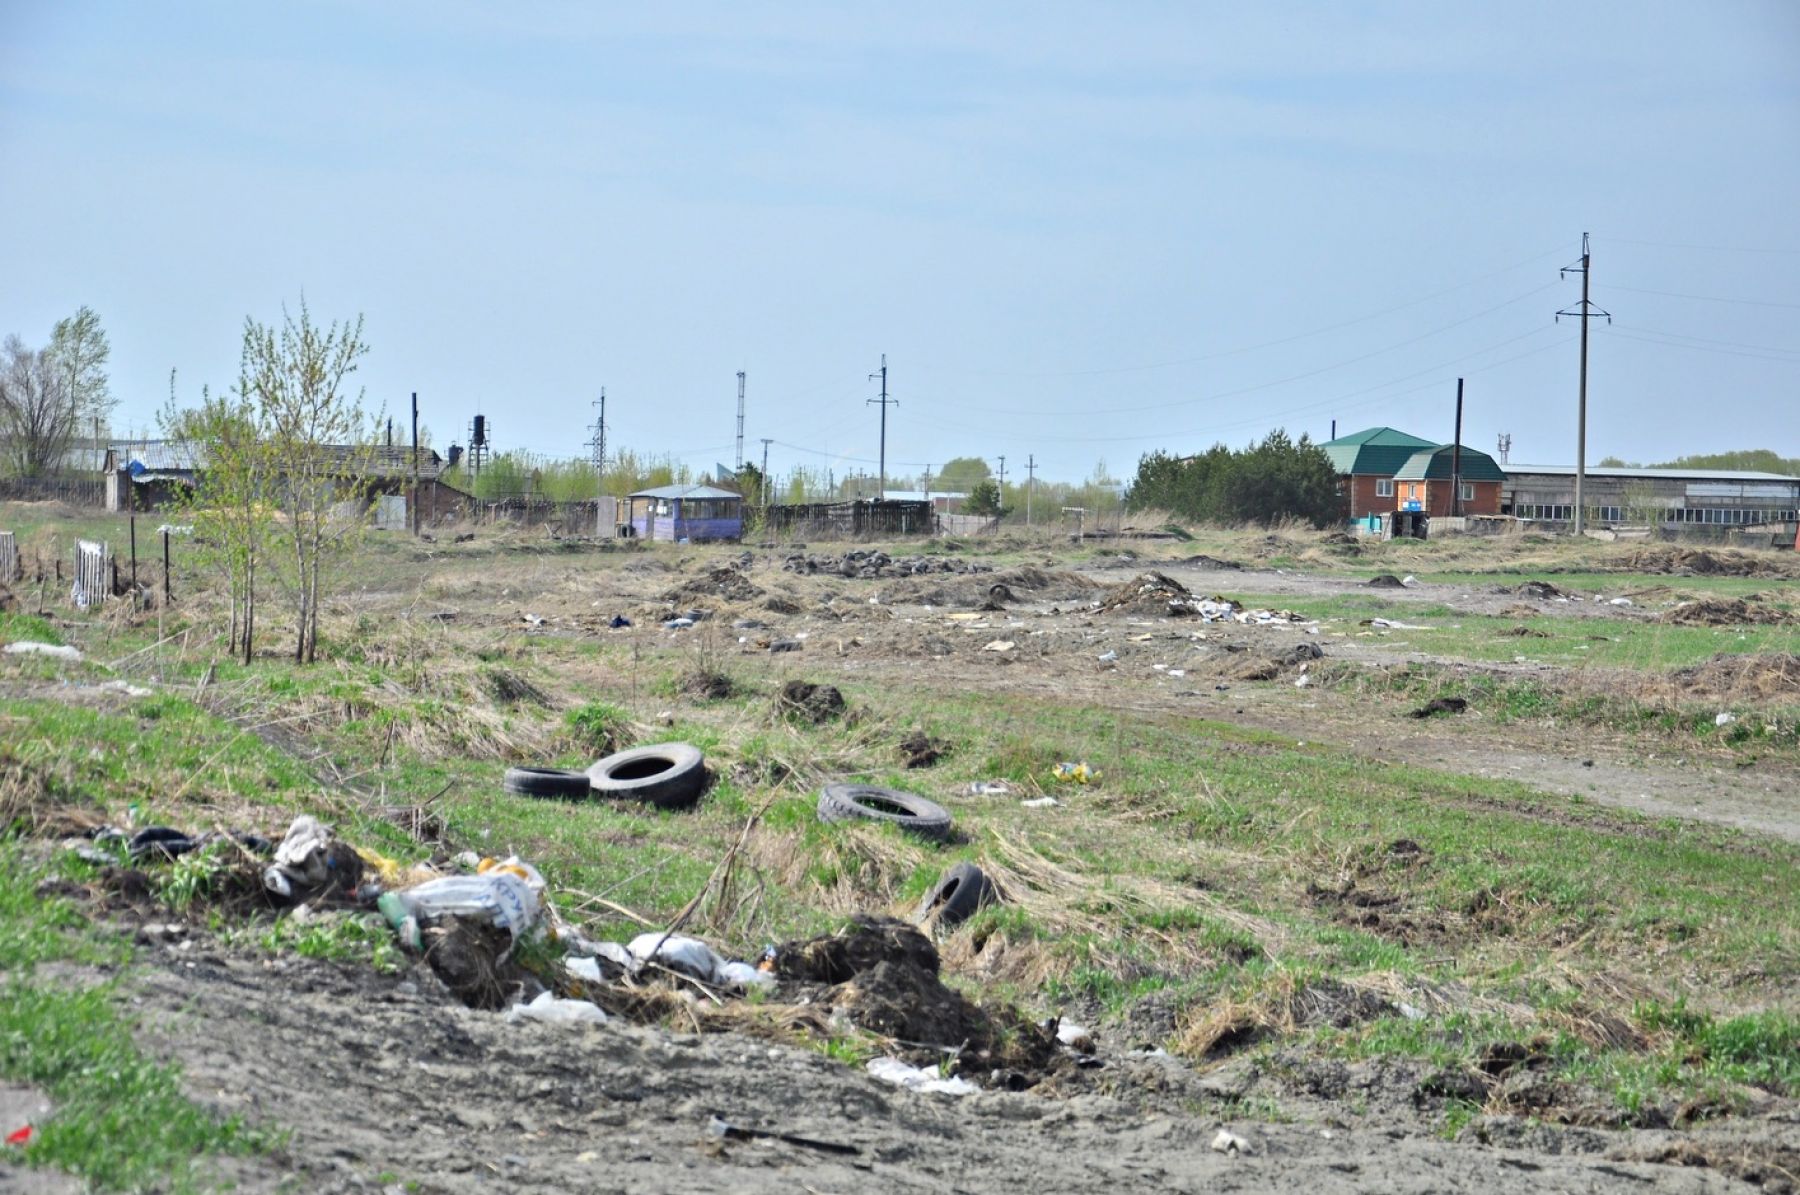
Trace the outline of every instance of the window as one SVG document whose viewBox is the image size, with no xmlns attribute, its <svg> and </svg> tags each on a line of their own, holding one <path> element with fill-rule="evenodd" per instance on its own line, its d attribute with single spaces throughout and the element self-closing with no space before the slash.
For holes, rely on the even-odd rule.
<svg viewBox="0 0 1800 1195">
<path fill-rule="evenodd" d="M 1395 492 L 1395 482 L 1391 479 L 1377 479 L 1375 483 L 1377 497 L 1393 497 Z"/>
<path fill-rule="evenodd" d="M 1473 483 L 1463 482 L 1459 486 L 1460 500 L 1466 502 L 1475 500 L 1475 487 Z"/>
<path fill-rule="evenodd" d="M 1410 499 L 1416 499 L 1420 497 L 1420 488 L 1418 484 L 1409 484 L 1407 497 Z"/>
</svg>

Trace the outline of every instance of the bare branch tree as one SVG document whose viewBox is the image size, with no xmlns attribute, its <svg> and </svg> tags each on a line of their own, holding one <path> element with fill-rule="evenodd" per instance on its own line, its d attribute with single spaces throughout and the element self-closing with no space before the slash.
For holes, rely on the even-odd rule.
<svg viewBox="0 0 1800 1195">
<path fill-rule="evenodd" d="M 39 477 L 58 468 L 77 430 L 76 408 L 70 400 L 67 379 L 49 350 L 32 350 L 15 334 L 6 340 L 0 365 L 0 462 L 13 476 Z"/>
</svg>

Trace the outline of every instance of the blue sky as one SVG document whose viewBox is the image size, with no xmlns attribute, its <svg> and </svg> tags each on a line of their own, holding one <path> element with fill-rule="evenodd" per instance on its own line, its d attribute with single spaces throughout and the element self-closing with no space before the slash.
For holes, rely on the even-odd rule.
<svg viewBox="0 0 1800 1195">
<path fill-rule="evenodd" d="M 1552 319 L 1579 291 L 1557 274 L 1593 232 L 1595 300 L 1616 318 L 1593 329 L 1589 455 L 1651 460 L 1736 447 L 1800 453 L 1800 10 L 1793 3 L 870 5 L 85 4 L 0 1 L 0 206 L 9 234 L 0 328 L 41 342 L 56 318 L 88 303 L 110 330 L 121 426 L 151 427 L 176 368 L 183 397 L 233 382 L 243 317 L 274 319 L 304 292 L 316 317 L 365 316 L 367 400 L 402 414 L 413 390 L 440 445 L 485 411 L 501 447 L 584 456 L 593 399 L 606 386 L 611 443 L 708 465 L 734 456 L 736 371 L 748 372 L 747 454 L 852 472 L 878 455 L 871 373 L 886 352 L 891 369 L 890 474 L 973 454 L 1058 478 L 1130 474 L 1141 453 L 1245 442 L 1278 425 L 1319 437 L 1381 423 L 1448 440 L 1457 375 L 1467 377 L 1466 442 L 1485 449 L 1510 431 L 1515 462 L 1574 459 L 1575 327 Z"/>
</svg>

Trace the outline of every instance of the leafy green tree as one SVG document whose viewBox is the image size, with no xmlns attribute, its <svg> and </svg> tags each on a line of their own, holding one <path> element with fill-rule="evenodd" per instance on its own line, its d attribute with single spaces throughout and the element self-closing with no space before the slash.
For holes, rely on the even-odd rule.
<svg viewBox="0 0 1800 1195">
<path fill-rule="evenodd" d="M 1674 460 L 1649 466 L 1655 468 L 1764 472 L 1800 477 L 1800 458 L 1783 457 L 1770 449 L 1750 449 L 1679 457 Z"/>
<path fill-rule="evenodd" d="M 992 475 L 989 465 L 979 457 L 959 457 L 951 460 L 938 470 L 930 487 L 933 492 L 972 494 L 977 483 L 989 479 Z"/>
<path fill-rule="evenodd" d="M 106 423 L 117 403 L 111 392 L 106 366 L 110 356 L 110 344 L 99 317 L 91 308 L 82 305 L 75 314 L 54 324 L 48 351 L 55 368 L 67 381 L 67 399 L 72 404 L 74 416 L 82 427 Z"/>
<path fill-rule="evenodd" d="M 1002 518 L 1011 513 L 1012 507 L 1003 505 L 999 485 L 991 479 L 977 481 L 969 490 L 963 504 L 963 512 L 971 514 Z"/>
<path fill-rule="evenodd" d="M 1127 492 L 1126 503 L 1131 510 L 1166 509 L 1183 518 L 1224 523 L 1254 522 L 1266 525 L 1296 517 L 1322 527 L 1338 519 L 1340 512 L 1336 472 L 1326 454 L 1306 436 L 1295 442 L 1279 429 L 1237 453 L 1220 444 L 1199 455 L 1179 458 L 1158 451 L 1141 458 L 1138 473 Z"/>
</svg>

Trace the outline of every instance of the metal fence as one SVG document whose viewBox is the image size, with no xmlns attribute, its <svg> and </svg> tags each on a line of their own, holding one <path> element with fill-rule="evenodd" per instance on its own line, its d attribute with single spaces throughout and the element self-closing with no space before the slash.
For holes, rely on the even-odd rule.
<svg viewBox="0 0 1800 1195">
<path fill-rule="evenodd" d="M 767 508 L 765 528 L 768 533 L 833 538 L 911 536 L 929 536 L 938 532 L 938 517 L 929 501 L 853 501 L 855 502 L 773 505 Z"/>
<path fill-rule="evenodd" d="M 49 476 L 45 477 L 14 477 L 0 478 L 0 501 L 58 501 L 74 506 L 102 508 L 106 505 L 106 482 L 102 477 L 79 477 Z"/>
</svg>

